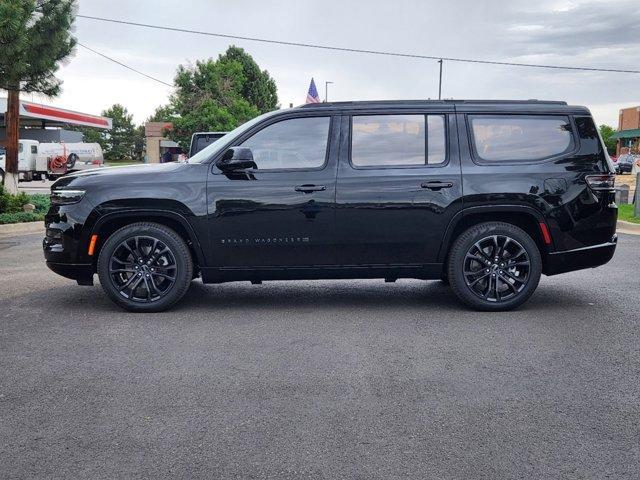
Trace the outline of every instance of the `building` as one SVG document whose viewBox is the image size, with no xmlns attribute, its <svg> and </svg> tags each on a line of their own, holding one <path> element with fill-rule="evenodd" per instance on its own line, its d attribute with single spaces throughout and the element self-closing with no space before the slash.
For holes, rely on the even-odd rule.
<svg viewBox="0 0 640 480">
<path fill-rule="evenodd" d="M 145 161 L 148 163 L 160 163 L 164 157 L 166 159 L 171 154 L 171 161 L 177 160 L 178 156 L 182 151 L 177 143 L 166 138 L 165 132 L 172 129 L 173 125 L 169 122 L 147 122 L 145 126 L 146 152 L 146 157 Z"/>
<path fill-rule="evenodd" d="M 82 132 L 67 129 L 70 127 L 92 127 L 102 129 L 112 129 L 112 119 L 84 113 L 21 100 L 19 105 L 20 125 L 19 138 L 36 140 L 46 143 L 57 143 L 61 142 L 74 143 L 83 141 Z M 7 107 L 7 98 L 0 98 L 0 145 L 4 145 L 6 134 L 5 122 Z"/>
<path fill-rule="evenodd" d="M 630 153 L 639 153 L 640 133 L 640 106 L 621 109 L 619 115 L 618 131 L 611 137 L 617 139 L 616 155 Z"/>
</svg>

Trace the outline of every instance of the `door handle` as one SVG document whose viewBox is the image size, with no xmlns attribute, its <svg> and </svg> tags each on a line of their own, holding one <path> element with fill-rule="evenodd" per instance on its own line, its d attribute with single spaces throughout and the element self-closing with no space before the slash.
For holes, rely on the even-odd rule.
<svg viewBox="0 0 640 480">
<path fill-rule="evenodd" d="M 421 187 L 424 188 L 432 190 L 437 190 L 435 191 L 445 188 L 449 188 L 453 187 L 453 182 L 445 181 L 428 181 L 430 182 L 425 182 L 421 184 Z"/>
<path fill-rule="evenodd" d="M 322 185 L 314 185 L 306 184 L 304 185 L 300 185 L 295 187 L 295 191 L 305 193 L 309 193 L 319 191 L 324 191 L 326 190 L 326 186 Z"/>
</svg>

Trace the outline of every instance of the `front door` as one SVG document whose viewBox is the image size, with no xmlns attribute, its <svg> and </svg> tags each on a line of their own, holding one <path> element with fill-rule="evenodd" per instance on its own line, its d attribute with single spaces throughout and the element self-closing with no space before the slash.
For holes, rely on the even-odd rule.
<svg viewBox="0 0 640 480">
<path fill-rule="evenodd" d="M 243 146 L 251 149 L 257 168 L 248 170 L 241 174 L 223 174 L 214 164 L 207 183 L 209 236 L 216 267 L 234 269 L 284 267 L 307 267 L 334 264 L 334 209 L 337 156 L 337 141 L 330 141 L 339 130 L 340 116 L 312 116 L 278 117 L 257 127 L 239 139 L 234 146 Z"/>
<path fill-rule="evenodd" d="M 439 110 L 387 113 L 354 113 L 348 117 L 343 117 L 341 150 L 336 193 L 336 229 L 338 262 L 347 265 L 376 266 L 418 266 L 437 263 L 440 244 L 447 226 L 454 215 L 461 210 L 461 173 L 453 108 L 439 106 Z"/>
</svg>

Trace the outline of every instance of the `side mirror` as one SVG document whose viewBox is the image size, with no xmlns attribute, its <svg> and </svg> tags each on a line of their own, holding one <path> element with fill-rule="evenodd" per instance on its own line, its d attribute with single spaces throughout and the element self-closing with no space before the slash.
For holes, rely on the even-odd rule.
<svg viewBox="0 0 640 480">
<path fill-rule="evenodd" d="M 242 147 L 230 147 L 224 154 L 220 160 L 216 164 L 218 168 L 224 172 L 235 172 L 250 169 L 257 169 L 257 166 L 253 158 L 252 152 L 250 148 Z"/>
</svg>

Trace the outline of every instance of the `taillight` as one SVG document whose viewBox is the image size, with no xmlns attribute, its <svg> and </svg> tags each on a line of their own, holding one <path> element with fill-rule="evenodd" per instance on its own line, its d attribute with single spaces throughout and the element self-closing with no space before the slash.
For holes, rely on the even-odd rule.
<svg viewBox="0 0 640 480">
<path fill-rule="evenodd" d="M 595 191 L 613 191 L 615 186 L 615 174 L 599 174 L 597 175 L 587 175 L 585 179 L 590 188 Z"/>
</svg>

